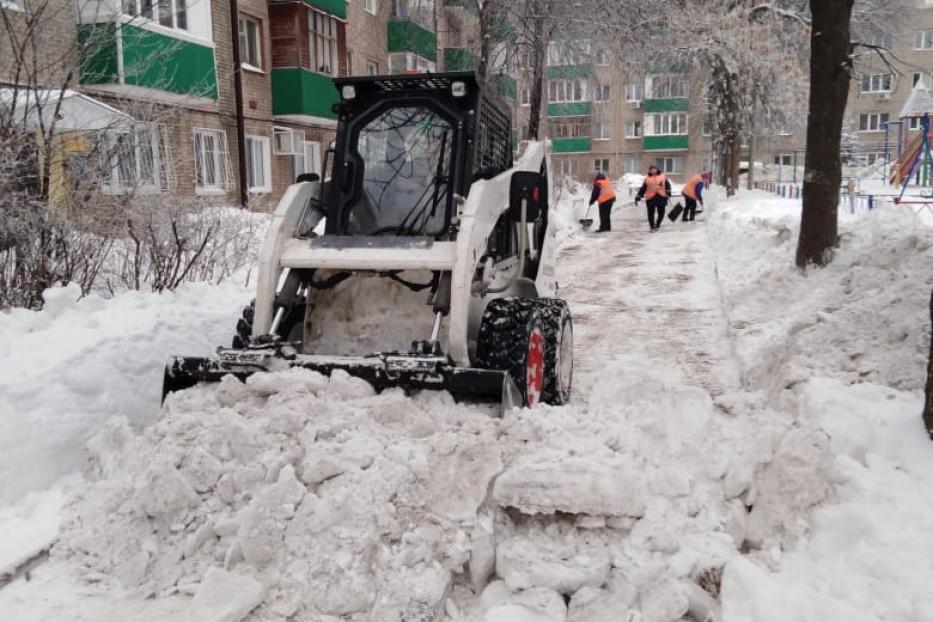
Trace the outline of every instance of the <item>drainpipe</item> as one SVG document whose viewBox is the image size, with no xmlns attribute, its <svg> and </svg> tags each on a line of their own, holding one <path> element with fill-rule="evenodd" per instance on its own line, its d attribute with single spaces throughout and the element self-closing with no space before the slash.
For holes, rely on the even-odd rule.
<svg viewBox="0 0 933 622">
<path fill-rule="evenodd" d="M 244 114 L 243 103 L 241 54 L 239 43 L 238 18 L 238 0 L 229 0 L 231 24 L 233 72 L 234 80 L 234 96 L 237 143 L 238 171 L 240 202 L 242 207 L 247 207 L 249 202 L 246 155 Z"/>
</svg>

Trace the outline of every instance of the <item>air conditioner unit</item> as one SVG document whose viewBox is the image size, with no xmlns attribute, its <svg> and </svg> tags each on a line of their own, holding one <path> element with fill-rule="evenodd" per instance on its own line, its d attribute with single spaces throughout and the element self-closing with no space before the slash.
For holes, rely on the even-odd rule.
<svg viewBox="0 0 933 622">
<path fill-rule="evenodd" d="M 890 100 L 893 94 L 889 93 L 882 93 L 878 95 L 878 99 L 881 100 Z"/>
<path fill-rule="evenodd" d="M 630 109 L 640 109 L 641 107 L 642 102 L 637 100 L 635 101 L 628 101 L 627 104 Z"/>
</svg>

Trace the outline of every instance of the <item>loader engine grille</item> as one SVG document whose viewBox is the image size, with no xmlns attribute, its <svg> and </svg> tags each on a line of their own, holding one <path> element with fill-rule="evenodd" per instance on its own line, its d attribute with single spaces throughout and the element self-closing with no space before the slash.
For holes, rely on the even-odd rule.
<svg viewBox="0 0 933 622">
<path fill-rule="evenodd" d="M 498 107 L 491 98 L 484 94 L 481 99 L 476 153 L 474 164 L 474 173 L 488 173 L 493 172 L 497 173 L 512 167 L 511 125 L 509 116 Z"/>
</svg>

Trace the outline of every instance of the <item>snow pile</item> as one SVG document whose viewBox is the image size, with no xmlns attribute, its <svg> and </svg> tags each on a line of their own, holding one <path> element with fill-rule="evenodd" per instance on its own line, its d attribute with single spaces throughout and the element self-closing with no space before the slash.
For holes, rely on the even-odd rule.
<svg viewBox="0 0 933 622">
<path fill-rule="evenodd" d="M 838 378 L 851 382 L 873 382 L 911 391 L 923 387 L 929 338 L 929 295 L 933 282 L 929 267 L 933 261 L 933 229 L 926 226 L 907 208 L 884 207 L 857 221 L 842 225 L 840 248 L 827 268 L 811 270 L 805 277 L 796 270 L 793 260 L 798 236 L 798 223 L 788 218 L 744 220 L 751 202 L 743 200 L 718 209 L 709 229 L 711 240 L 729 240 L 728 247 L 712 242 L 718 256 L 717 267 L 746 382 L 755 387 L 784 388 L 815 374 Z M 763 203 L 756 192 L 755 206 Z"/>
<path fill-rule="evenodd" d="M 240 619 L 256 606 L 260 619 L 318 619 L 322 615 L 384 620 L 433 619 L 438 606 L 443 607 L 454 571 L 461 571 L 470 556 L 472 532 L 478 524 L 477 512 L 492 478 L 502 467 L 495 436 L 497 422 L 484 411 L 454 405 L 447 396 L 425 395 L 415 401 L 394 390 L 375 396 L 369 384 L 336 371 L 330 379 L 312 371 L 298 370 L 252 376 L 245 385 L 234 379 L 171 396 L 161 420 L 138 437 L 123 423 L 110 424 L 91 441 L 85 475 L 89 483 L 66 508 L 61 539 L 52 556 L 81 566 L 84 579 L 135 590 L 140 596 L 194 593 L 193 605 L 228 601 L 226 594 L 236 595 L 238 605 L 226 618 L 206 609 L 204 619 Z"/>
</svg>

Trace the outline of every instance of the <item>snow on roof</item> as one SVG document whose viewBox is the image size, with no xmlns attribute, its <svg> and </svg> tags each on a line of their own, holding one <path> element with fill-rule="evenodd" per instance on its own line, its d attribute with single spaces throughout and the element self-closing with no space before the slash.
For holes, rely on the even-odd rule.
<svg viewBox="0 0 933 622">
<path fill-rule="evenodd" d="M 0 87 L 0 107 L 15 107 L 19 121 L 29 126 L 36 126 L 40 113 L 47 128 L 51 123 L 53 114 L 58 111 L 55 125 L 56 131 L 81 130 L 90 131 L 106 129 L 133 121 L 131 116 L 101 101 L 70 89 L 40 89 Z"/>
<path fill-rule="evenodd" d="M 900 113 L 900 118 L 921 117 L 927 114 L 933 114 L 933 96 L 921 81 L 916 84 Z"/>
</svg>

